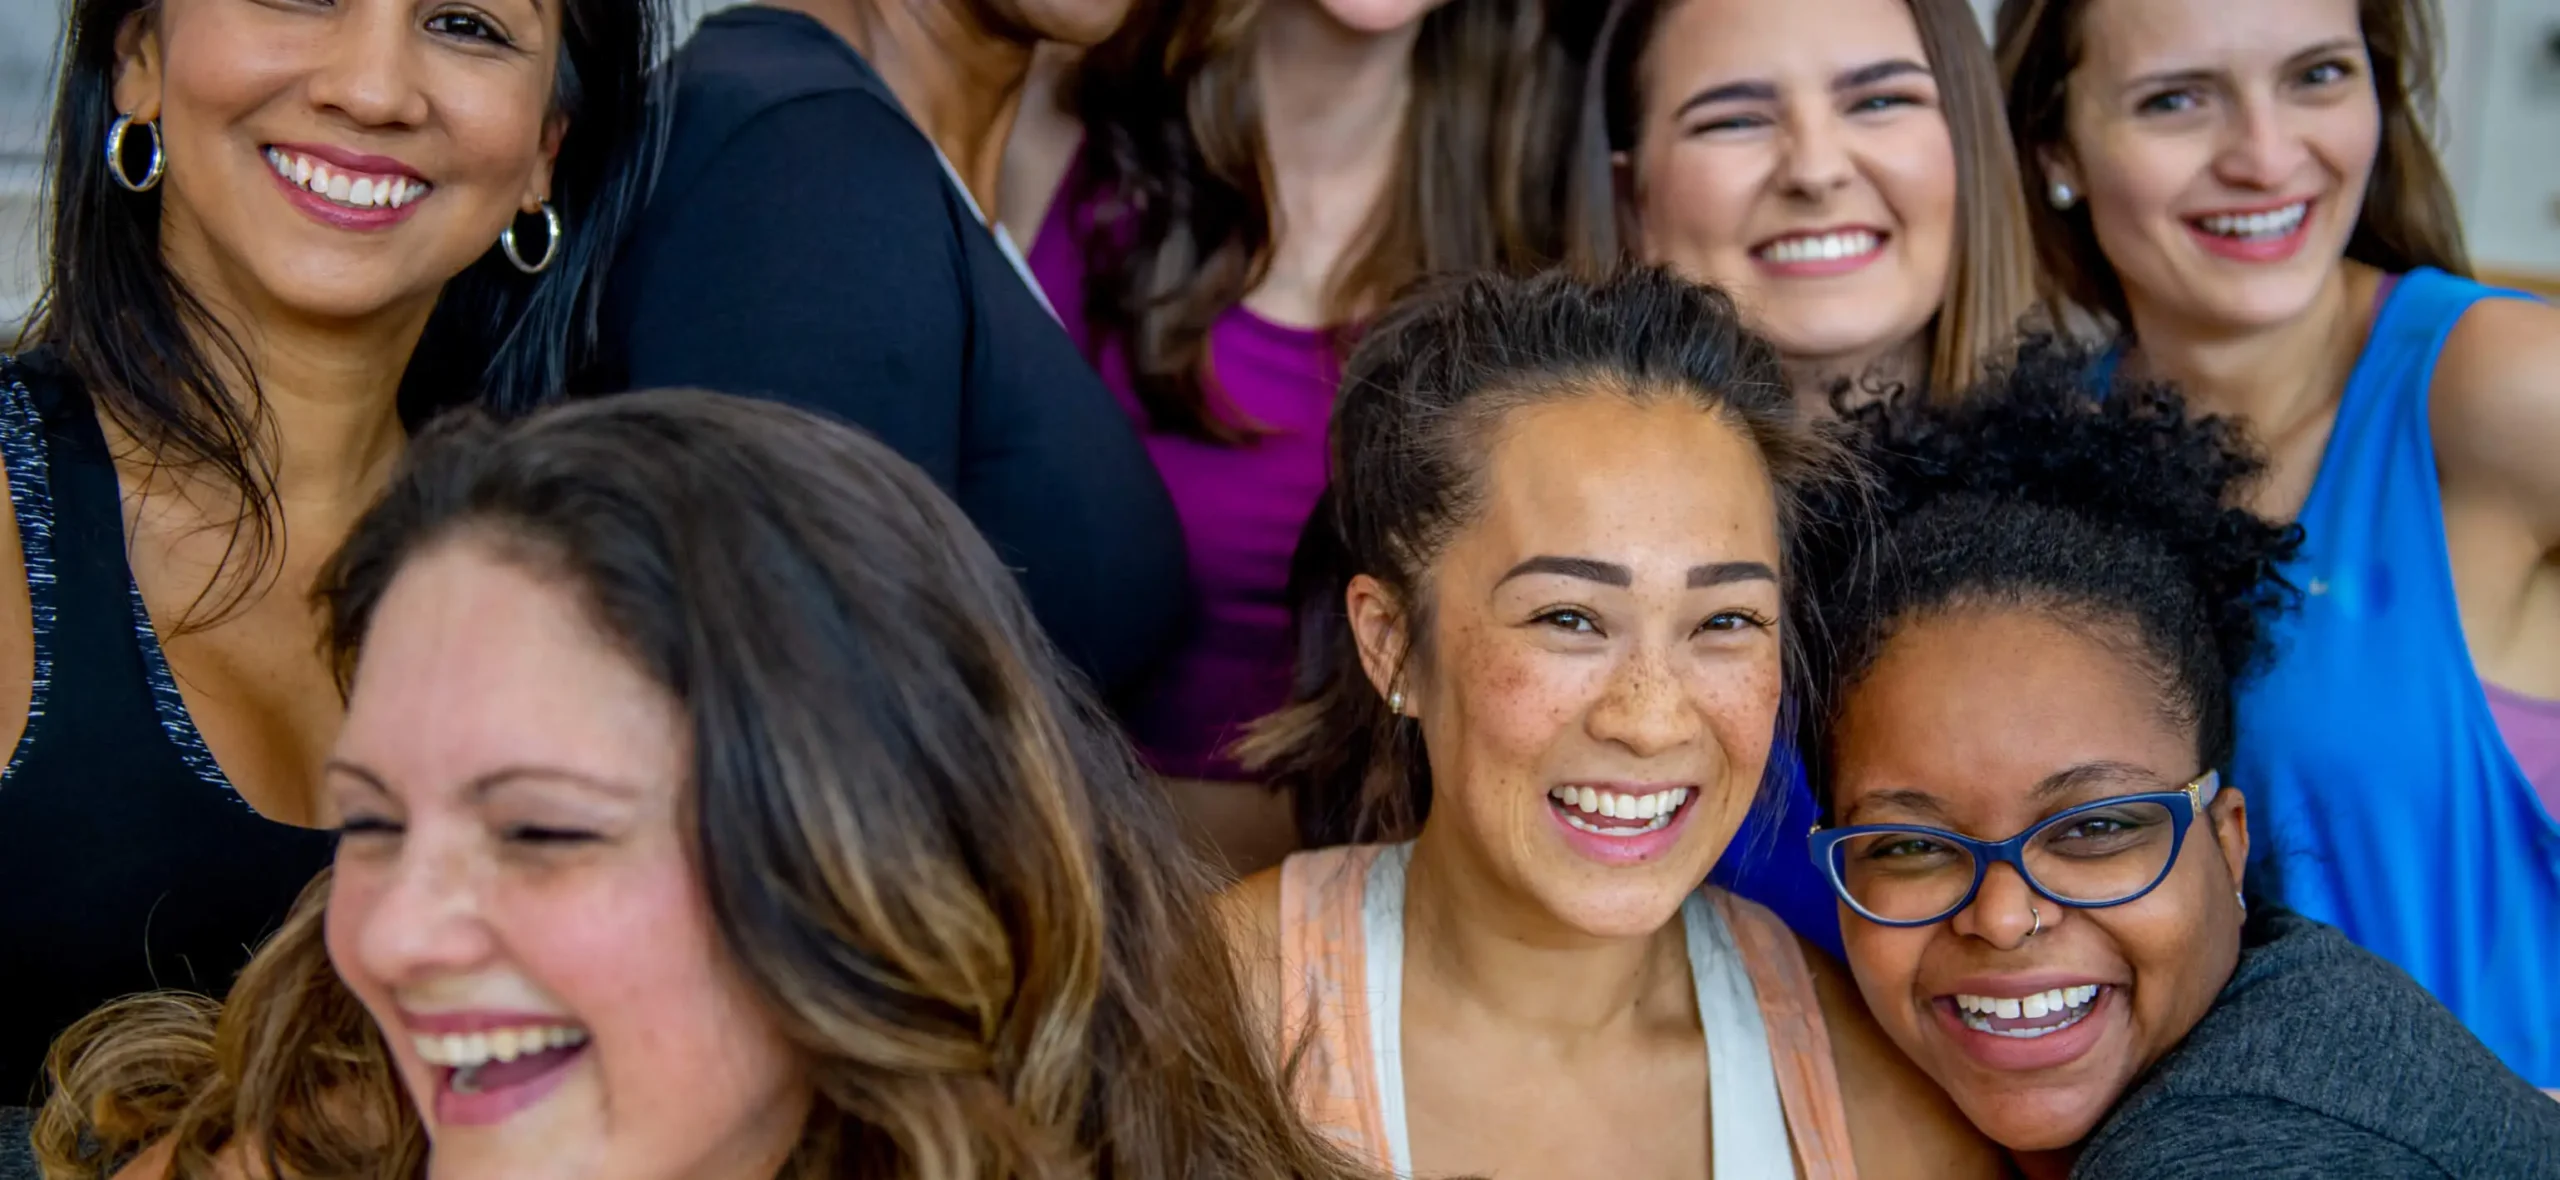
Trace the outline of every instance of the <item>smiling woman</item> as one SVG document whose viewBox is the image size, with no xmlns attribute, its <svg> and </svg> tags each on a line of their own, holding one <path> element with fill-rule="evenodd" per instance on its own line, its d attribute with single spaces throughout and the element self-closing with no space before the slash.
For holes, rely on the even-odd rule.
<svg viewBox="0 0 2560 1180">
<path fill-rule="evenodd" d="M 2560 309 L 2471 281 L 2451 194 L 2426 132 L 2433 89 L 2436 6 L 2428 0 L 2008 0 L 1999 12 L 2000 44 L 2020 150 L 2037 180 L 2037 240 L 2060 285 L 2124 330 L 2111 364 L 2180 384 L 2195 409 L 2236 415 L 2270 447 L 2270 478 L 2249 492 L 2253 508 L 2303 525 L 2307 541 L 2287 576 L 2310 592 L 2301 611 L 2276 622 L 2282 656 L 2249 690 L 2234 774 L 2252 790 L 2258 881 L 2407 970 L 2531 1080 L 2560 1089 L 2560 854 L 2560 537 Z M 2369 741 L 2372 718 L 2397 719 L 2397 741 Z"/>
<path fill-rule="evenodd" d="M 1746 332 L 1729 300 L 1656 267 L 1599 280 L 1482 278 L 1445 284 L 1387 312 L 1352 353 L 1332 431 L 1335 506 L 1314 544 L 1329 575 L 1310 582 L 1298 704 L 1264 722 L 1246 749 L 1337 827 L 1388 842 L 1301 853 L 1231 891 L 1228 910 L 1281 1058 L 1306 1049 L 1303 1103 L 1345 1143 L 1395 1175 L 1954 1176 L 1991 1174 L 1991 1158 L 1953 1110 L 1885 1044 L 1825 957 L 1807 953 L 1769 912 L 1702 883 L 1763 791 L 1799 620 L 1789 619 L 1797 500 L 1842 471 L 1797 409 L 1769 345 Z M 1649 1134 L 1593 1136 L 1555 1110 L 1594 1110 Z"/>
<path fill-rule="evenodd" d="M 1906 401 L 1859 411 L 1852 425 L 1880 474 L 1874 498 L 1825 511 L 1805 568 L 1834 641 L 1815 650 L 1818 729 L 1807 754 L 1828 819 L 1811 847 L 1844 904 L 1849 966 L 1882 1029 L 2036 1180 L 2183 1180 L 2233 1176 L 2517 1176 L 2543 1174 L 2560 1154 L 2560 1107 L 2535 1092 L 2408 978 L 2327 927 L 2239 891 L 2251 843 L 2243 780 L 2226 781 L 2240 732 L 2237 690 L 2264 662 L 2269 621 L 2295 598 L 2271 572 L 2301 544 L 2299 534 L 2231 503 L 2265 470 L 2230 419 L 2188 420 L 2184 403 L 2165 388 L 2121 384 L 2090 400 L 2088 354 L 2041 344 L 1949 408 Z"/>
<path fill-rule="evenodd" d="M 53 127 L 48 283 L 24 353 L 0 360 L 0 445 L 11 504 L 0 535 L 0 736 L 14 744 L 0 793 L 0 943 L 45 970 L 13 976 L 0 1032 L 0 1105 L 32 1101 L 46 1042 L 109 997 L 161 985 L 218 992 L 329 854 L 314 774 L 339 722 L 340 698 L 315 647 L 322 622 L 303 594 L 320 563 L 387 478 L 413 421 L 476 396 L 510 407 L 544 401 L 576 362 L 601 247 L 636 194 L 657 8 L 645 0 L 83 0 L 72 7 Z"/>
<path fill-rule="evenodd" d="M 346 828 L 331 881 L 257 958 L 219 1016 L 151 1000 L 103 1012 L 63 1052 L 73 1087 L 50 1104 L 39 1145 L 60 1175 L 88 1174 L 157 1138 L 156 1176 L 224 1177 L 222 1157 L 272 1153 L 281 1176 L 362 1176 L 381 1180 L 917 1180 L 988 1176 L 1042 1180 L 1351 1180 L 1357 1174 L 1297 1120 L 1247 1031 L 1244 1000 L 1208 907 L 1209 883 L 1120 736 L 1040 630 L 1010 572 L 922 471 L 867 436 L 804 411 L 698 393 L 646 393 L 580 404 L 501 429 L 471 415 L 437 428 L 332 565 L 323 590 L 351 704 L 326 777 Z"/>
<path fill-rule="evenodd" d="M 1596 263 L 1631 254 L 1726 288 L 1781 351 L 1799 391 L 1821 406 L 1839 382 L 1961 390 L 2034 308 L 2033 256 L 1995 73 L 1976 18 L 1960 0 L 1616 0 L 1604 25 L 1587 85 L 1573 199 L 1577 251 Z"/>
</svg>

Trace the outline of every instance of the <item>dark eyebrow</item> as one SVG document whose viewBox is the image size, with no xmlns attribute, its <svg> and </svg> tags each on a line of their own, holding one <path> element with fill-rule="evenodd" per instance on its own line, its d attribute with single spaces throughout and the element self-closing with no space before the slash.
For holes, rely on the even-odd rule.
<svg viewBox="0 0 2560 1180">
<path fill-rule="evenodd" d="M 2161 785 L 2157 776 L 2143 768 L 2127 763 L 2102 760 L 2078 765 L 2056 772 L 2039 782 L 2030 794 L 2039 801 L 2092 786 L 2127 782 L 2147 786 Z"/>
<path fill-rule="evenodd" d="M 1536 574 L 1552 574 L 1624 588 L 1632 586 L 1633 578 L 1629 567 L 1588 558 L 1540 555 L 1526 560 L 1513 567 L 1496 582 L 1497 587 L 1515 578 Z"/>
<path fill-rule="evenodd" d="M 1728 102 L 1750 101 L 1773 102 L 1779 97 L 1775 83 L 1762 79 L 1747 79 L 1711 87 L 1693 94 L 1673 112 L 1673 119 L 1681 118 L 1695 108 Z M 1833 80 L 1830 89 L 1836 93 L 1858 89 L 1897 77 L 1914 74 L 1927 75 L 1932 73 L 1925 64 L 1901 57 L 1872 63 L 1846 71 Z"/>
<path fill-rule="evenodd" d="M 1703 589 L 1743 580 L 1766 580 L 1774 583 L 1777 579 L 1774 570 L 1765 563 L 1754 561 L 1730 561 L 1692 567 L 1687 573 L 1686 586 L 1691 589 Z"/>
<path fill-rule="evenodd" d="M 1914 789 L 1890 789 L 1871 793 L 1860 798 L 1841 818 L 1842 826 L 1856 826 L 1856 816 L 1874 806 L 1890 806 L 1899 810 L 1918 813 L 1934 818 L 1943 826 L 1947 814 L 1944 806 L 1934 794 Z"/>
<path fill-rule="evenodd" d="M 2096 761 L 2065 768 L 2041 779 L 2029 793 L 2038 802 L 2093 786 L 2117 783 L 2159 787 L 2160 778 L 2142 767 L 2115 761 Z M 1937 826 L 1947 826 L 1947 808 L 1937 795 L 1908 787 L 1872 792 L 1862 797 L 1841 816 L 1842 826 L 1856 826 L 1856 816 L 1874 807 L 1887 807 L 1931 818 Z"/>
<path fill-rule="evenodd" d="M 1928 76 L 1932 73 L 1926 65 L 1909 59 L 1896 58 L 1876 62 L 1847 71 L 1833 81 L 1831 88 L 1834 92 L 1843 92 L 1870 86 L 1893 78 L 1911 75 Z"/>
<path fill-rule="evenodd" d="M 1675 121 L 1697 108 L 1727 102 L 1750 101 L 1775 102 L 1778 95 L 1774 84 L 1765 80 L 1744 80 L 1717 86 L 1697 92 L 1682 103 L 1671 115 Z"/>
</svg>

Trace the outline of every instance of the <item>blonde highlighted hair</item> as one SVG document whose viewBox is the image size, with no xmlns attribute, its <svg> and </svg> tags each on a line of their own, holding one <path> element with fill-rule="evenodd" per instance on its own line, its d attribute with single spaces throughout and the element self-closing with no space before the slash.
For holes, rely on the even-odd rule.
<svg viewBox="0 0 2560 1180">
<path fill-rule="evenodd" d="M 343 682 L 376 607 L 407 561 L 438 544 L 472 544 L 575 589 L 600 629 L 681 701 L 691 724 L 691 847 L 724 948 L 795 1049 L 817 1093 L 786 1177 L 1289 1178 L 1358 1175 L 1291 1110 L 1207 906 L 1212 884 L 1134 756 L 1037 627 L 1010 572 L 925 475 L 859 431 L 775 404 L 660 392 L 586 402 L 506 427 L 476 415 L 443 421 L 413 447 L 403 472 L 333 560 L 321 584 Z M 48 1166 L 89 1170 L 155 1141 L 175 1139 L 178 1177 L 203 1177 L 227 1144 L 290 1175 L 420 1176 L 425 1139 L 390 1070 L 388 1046 L 326 961 L 317 885 L 282 933 L 261 951 L 218 1015 L 202 1000 L 137 1000 L 84 1026 L 56 1057 L 58 1091 L 43 1115 Z"/>
</svg>

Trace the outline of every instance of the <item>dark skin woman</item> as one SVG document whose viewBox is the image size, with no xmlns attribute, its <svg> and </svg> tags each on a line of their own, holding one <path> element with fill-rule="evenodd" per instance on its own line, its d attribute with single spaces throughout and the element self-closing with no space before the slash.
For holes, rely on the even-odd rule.
<svg viewBox="0 0 2560 1180">
<path fill-rule="evenodd" d="M 1808 747 L 1826 819 L 1811 848 L 1839 894 L 1849 963 L 1883 1031 L 2033 1178 L 2529 1175 L 2560 1157 L 2560 1106 L 2539 1095 L 2408 977 L 2331 929 L 2241 891 L 2250 845 L 2245 784 L 2232 776 L 2236 687 L 2264 661 L 2264 625 L 2296 597 L 2271 571 L 2299 545 L 2299 533 L 2234 506 L 2265 468 L 2231 419 L 2198 418 L 2167 388 L 2122 384 L 2089 398 L 2089 356 L 2041 343 L 1951 409 L 1910 402 L 1861 410 L 1851 422 L 1881 478 L 1872 502 L 1843 501 L 1817 517 L 1867 525 L 1818 533 L 1808 557 L 1832 643 L 1815 646 L 1820 730 Z"/>
</svg>

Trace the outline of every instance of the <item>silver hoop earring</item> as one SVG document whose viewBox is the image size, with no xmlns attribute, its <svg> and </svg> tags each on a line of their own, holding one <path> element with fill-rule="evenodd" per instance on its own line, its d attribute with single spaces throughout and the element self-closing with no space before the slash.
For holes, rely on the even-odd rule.
<svg viewBox="0 0 2560 1180">
<path fill-rule="evenodd" d="M 166 162 L 164 144 L 155 120 L 138 125 L 149 131 L 151 136 L 151 159 L 146 175 L 139 181 L 132 179 L 126 170 L 123 159 L 126 136 L 137 124 L 131 115 L 120 115 L 111 125 L 105 142 L 106 160 L 109 174 L 122 188 L 137 194 L 149 192 L 159 184 L 165 172 Z"/>
<path fill-rule="evenodd" d="M 528 275 L 539 275 L 548 269 L 558 257 L 563 240 L 563 223 L 550 203 L 545 201 L 540 208 L 546 223 L 546 247 L 540 259 L 529 264 L 520 252 L 516 240 L 516 226 L 511 222 L 502 233 L 499 242 L 502 251 L 510 262 L 521 272 Z"/>
<path fill-rule="evenodd" d="M 1400 689 L 1390 692 L 1388 700 L 1391 713 L 1401 717 L 1404 710 L 1405 696 Z"/>
<path fill-rule="evenodd" d="M 2031 903 L 2031 913 L 2036 921 L 2030 931 L 2022 938 L 2022 942 L 2040 934 L 2042 924 L 2040 910 Z"/>
<path fill-rule="evenodd" d="M 2244 892 L 2235 891 L 2235 898 L 2238 904 L 2241 915 L 2245 922 L 2249 909 Z"/>
<path fill-rule="evenodd" d="M 2078 195 L 2075 189 L 2067 183 L 2060 181 L 2054 181 L 2049 191 L 2049 202 L 2055 210 L 2067 211 L 2077 203 Z"/>
</svg>

